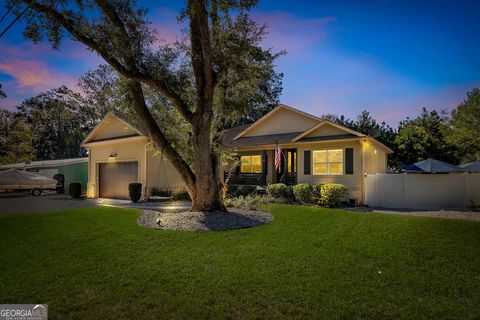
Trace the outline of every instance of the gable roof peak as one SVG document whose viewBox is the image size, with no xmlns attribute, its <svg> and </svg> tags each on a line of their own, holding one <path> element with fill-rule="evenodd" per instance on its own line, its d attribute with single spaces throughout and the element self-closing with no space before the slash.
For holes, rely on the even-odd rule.
<svg viewBox="0 0 480 320">
<path fill-rule="evenodd" d="M 234 137 L 234 141 L 235 140 L 243 136 L 254 128 L 258 127 L 258 125 L 259 125 L 267 120 L 273 115 L 277 113 L 278 111 L 282 109 L 297 113 L 305 117 L 307 117 L 314 120 L 318 122 L 323 120 L 322 119 L 313 115 L 300 110 L 289 106 L 282 103 L 280 103 L 270 111 L 247 128 Z"/>
<path fill-rule="evenodd" d="M 95 126 L 85 138 L 81 144 L 82 145 L 83 145 L 89 142 L 102 125 L 108 118 L 112 118 L 116 119 L 122 123 L 127 127 L 131 128 L 137 134 L 140 136 L 146 136 L 143 132 L 125 120 L 121 117 L 117 115 L 113 112 L 112 111 L 108 111 L 104 116 Z"/>
</svg>

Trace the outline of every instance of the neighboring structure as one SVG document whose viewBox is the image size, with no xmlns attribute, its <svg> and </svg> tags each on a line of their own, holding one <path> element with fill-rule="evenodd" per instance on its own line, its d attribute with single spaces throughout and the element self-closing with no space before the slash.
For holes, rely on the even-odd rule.
<svg viewBox="0 0 480 320">
<path fill-rule="evenodd" d="M 480 161 L 476 161 L 478 162 L 473 162 L 465 164 L 462 164 L 457 167 L 459 167 L 464 171 L 474 173 L 480 173 Z"/>
<path fill-rule="evenodd" d="M 38 173 L 46 177 L 51 178 L 56 174 L 63 174 L 65 178 L 65 189 L 68 191 L 69 182 L 78 181 L 82 182 L 82 187 L 85 192 L 87 184 L 87 178 L 88 158 L 73 158 L 71 159 L 50 160 L 40 161 L 34 161 L 27 163 L 24 162 L 20 163 L 1 165 L 0 170 L 17 169 Z"/>
<path fill-rule="evenodd" d="M 315 184 L 320 183 L 339 183 L 344 185 L 350 190 L 350 198 L 355 198 L 359 203 L 363 202 L 363 194 L 364 178 L 366 174 L 375 173 L 385 173 L 387 169 L 387 155 L 393 151 L 374 139 L 368 136 L 327 120 L 319 118 L 296 109 L 284 105 L 280 105 L 251 125 L 245 125 L 228 130 L 224 138 L 225 145 L 236 148 L 240 156 L 241 165 L 237 168 L 225 168 L 223 177 L 233 184 L 254 184 L 261 185 L 280 182 L 290 185 L 301 183 Z M 282 159 L 279 170 L 275 170 L 275 148 L 277 144 L 282 150 Z"/>
<path fill-rule="evenodd" d="M 112 113 L 108 113 L 87 136 L 81 145 L 89 151 L 88 166 L 88 185 L 87 196 L 93 198 L 128 198 L 128 184 L 134 182 L 141 182 L 143 187 L 142 197 L 146 198 L 152 188 L 167 189 L 183 189 L 183 183 L 180 176 L 168 160 L 163 160 L 162 155 L 149 147 L 149 140 L 148 135 Z"/>
<path fill-rule="evenodd" d="M 430 158 L 425 160 L 408 165 L 402 168 L 402 172 L 415 173 L 456 173 L 462 172 L 466 171 L 458 166 L 434 159 Z"/>
<path fill-rule="evenodd" d="M 314 116 L 284 105 L 279 105 L 266 115 L 251 125 L 240 126 L 227 131 L 224 137 L 224 144 L 237 150 L 242 164 L 233 171 L 223 167 L 221 176 L 229 179 L 229 183 L 236 184 L 265 185 L 269 183 L 283 182 L 290 185 L 298 183 L 342 183 L 351 191 L 351 197 L 362 203 L 364 178 L 365 174 L 374 173 L 385 173 L 387 169 L 387 155 L 393 151 L 372 138 L 332 122 Z M 88 197 L 123 198 L 128 197 L 128 183 L 133 182 L 141 182 L 144 187 L 143 193 L 146 197 L 152 188 L 167 189 L 183 189 L 183 183 L 179 174 L 170 162 L 150 149 L 148 135 L 110 112 L 92 131 L 81 145 L 89 150 Z M 275 170 L 274 161 L 274 150 L 277 143 L 283 151 L 283 155 L 279 170 Z"/>
</svg>

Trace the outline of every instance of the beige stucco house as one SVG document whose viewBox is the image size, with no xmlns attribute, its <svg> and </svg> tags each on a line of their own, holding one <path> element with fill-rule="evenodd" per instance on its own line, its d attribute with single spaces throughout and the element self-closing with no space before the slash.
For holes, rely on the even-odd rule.
<svg viewBox="0 0 480 320">
<path fill-rule="evenodd" d="M 299 183 L 342 183 L 350 190 L 350 198 L 356 199 L 359 203 L 363 202 L 364 180 L 367 173 L 385 173 L 387 169 L 387 157 L 392 151 L 375 139 L 332 122 L 284 105 L 280 105 L 253 124 L 240 126 L 227 131 L 224 136 L 224 144 L 236 150 L 241 160 L 237 168 L 223 168 L 221 176 L 231 184 L 246 184 L 263 185 L 280 182 L 291 185 Z M 89 150 L 89 172 L 88 197 L 123 198 L 128 197 L 128 182 L 142 182 L 145 196 L 152 188 L 182 189 L 183 184 L 181 178 L 169 161 L 149 147 L 148 135 L 110 112 L 92 131 L 86 138 L 82 145 Z M 279 169 L 275 171 L 274 154 L 276 144 L 283 150 Z"/>
<path fill-rule="evenodd" d="M 233 171 L 225 172 L 224 179 L 230 176 L 229 183 L 236 184 L 257 184 L 264 185 L 270 183 L 282 182 L 291 185 L 301 183 L 315 184 L 320 183 L 339 183 L 344 185 L 350 190 L 350 198 L 355 199 L 359 204 L 363 202 L 364 179 L 366 174 L 375 173 L 385 173 L 387 169 L 387 155 L 393 151 L 374 139 L 368 136 L 327 120 L 320 118 L 285 105 L 280 105 L 254 123 L 231 129 L 226 133 L 224 141 L 226 145 L 236 148 L 241 158 L 241 165 Z M 276 144 L 282 149 L 283 155 L 279 170 L 275 170 L 275 148 Z"/>
</svg>

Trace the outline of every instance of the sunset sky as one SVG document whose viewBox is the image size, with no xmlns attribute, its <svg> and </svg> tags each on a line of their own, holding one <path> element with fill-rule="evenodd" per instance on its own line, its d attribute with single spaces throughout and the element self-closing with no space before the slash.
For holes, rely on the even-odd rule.
<svg viewBox="0 0 480 320">
<path fill-rule="evenodd" d="M 423 106 L 429 109 L 451 109 L 464 99 L 466 91 L 480 86 L 480 1 L 465 0 L 449 1 L 321 1 L 262 1 L 252 14 L 257 21 L 268 23 L 269 34 L 263 45 L 278 50 L 284 49 L 289 53 L 278 61 L 277 70 L 285 74 L 281 102 L 316 115 L 331 113 L 354 118 L 362 109 L 367 109 L 378 119 L 396 126 L 399 120 L 417 115 Z M 88 51 L 82 45 L 69 40 L 64 43 L 60 51 L 53 51 L 48 43 L 34 45 L 28 40 L 23 40 L 21 24 L 16 24 L 0 41 L 0 80 L 8 98 L 0 102 L 1 107 L 12 110 L 24 99 L 63 84 L 75 89 L 77 78 L 88 70 L 96 67 L 102 60 Z M 177 10 L 183 5 L 183 1 L 139 1 L 139 4 L 150 9 L 149 17 L 161 37 L 168 41 L 174 40 L 181 30 L 176 21 Z M 2 21 L 0 29 L 6 27 L 6 21 Z M 0 16 L 6 11 L 2 7 Z"/>
</svg>

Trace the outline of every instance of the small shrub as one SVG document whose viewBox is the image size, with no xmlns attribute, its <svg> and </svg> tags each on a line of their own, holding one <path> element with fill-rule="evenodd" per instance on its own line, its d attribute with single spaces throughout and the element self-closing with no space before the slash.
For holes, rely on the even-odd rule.
<svg viewBox="0 0 480 320">
<path fill-rule="evenodd" d="M 271 196 L 275 198 L 281 198 L 288 199 L 289 197 L 289 192 L 288 188 L 285 184 L 281 183 L 277 183 L 275 184 L 269 184 L 267 187 L 267 193 Z"/>
<path fill-rule="evenodd" d="M 240 209 L 249 210 L 257 210 L 262 209 L 263 206 L 273 204 L 280 204 L 285 203 L 285 200 L 281 198 L 273 198 L 260 195 L 249 195 L 247 196 L 241 196 L 234 198 L 226 198 L 224 203 L 226 207 L 232 207 Z"/>
<path fill-rule="evenodd" d="M 294 197 L 296 201 L 301 203 L 304 204 L 312 203 L 313 198 L 312 195 L 312 188 L 309 184 L 305 183 L 294 185 L 292 189 Z"/>
<path fill-rule="evenodd" d="M 191 199 L 187 191 L 183 190 L 173 193 L 172 198 L 173 196 L 173 200 L 178 201 L 190 201 Z"/>
<path fill-rule="evenodd" d="M 256 186 L 252 185 L 239 185 L 236 190 L 233 194 L 234 197 L 244 196 L 245 197 L 250 195 L 254 195 L 256 192 Z"/>
<path fill-rule="evenodd" d="M 478 201 L 478 202 L 471 199 L 469 201 L 468 209 L 472 211 L 479 212 L 480 212 L 480 201 Z"/>
<path fill-rule="evenodd" d="M 69 193 L 70 197 L 75 198 L 80 198 L 82 194 L 82 186 L 81 182 L 71 182 L 69 185 Z"/>
<path fill-rule="evenodd" d="M 236 194 L 236 190 L 237 191 L 239 186 L 237 185 L 232 184 L 228 184 L 227 187 L 227 197 L 234 197 L 234 195 Z"/>
<path fill-rule="evenodd" d="M 324 184 L 313 184 L 315 185 L 311 185 L 312 199 L 313 202 L 316 203 L 320 203 L 321 193 L 321 186 Z"/>
<path fill-rule="evenodd" d="M 140 200 L 142 192 L 142 184 L 140 183 L 130 183 L 128 187 L 129 192 L 129 196 L 132 202 L 136 203 L 137 202 Z"/>
<path fill-rule="evenodd" d="M 150 196 L 168 197 L 169 197 L 172 195 L 172 191 L 168 189 L 155 188 L 151 188 L 150 191 Z"/>
<path fill-rule="evenodd" d="M 342 199 L 347 196 L 348 192 L 347 188 L 341 184 L 325 184 L 321 186 L 321 192 L 320 203 L 325 206 L 330 207 L 338 207 L 341 203 Z"/>
</svg>

